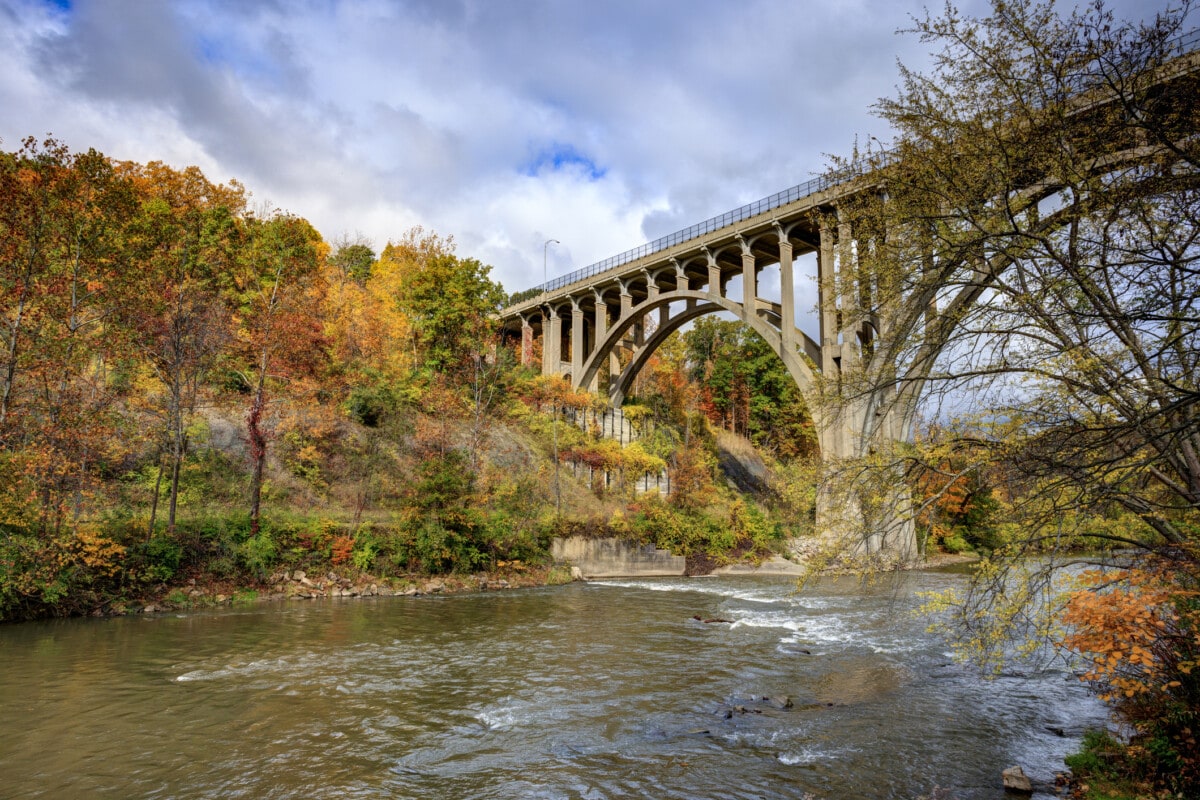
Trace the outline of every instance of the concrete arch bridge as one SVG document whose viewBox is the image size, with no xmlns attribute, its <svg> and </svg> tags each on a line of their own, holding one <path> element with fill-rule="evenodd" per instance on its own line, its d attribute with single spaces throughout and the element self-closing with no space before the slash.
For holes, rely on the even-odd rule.
<svg viewBox="0 0 1200 800">
<path fill-rule="evenodd" d="M 541 285 L 538 294 L 499 312 L 505 336 L 520 340 L 523 361 L 531 361 L 534 341 L 540 339 L 542 374 L 568 376 L 572 384 L 605 395 L 618 407 L 641 369 L 666 338 L 689 322 L 707 314 L 729 312 L 769 343 L 810 404 L 822 459 L 828 463 L 864 456 L 881 443 L 910 440 L 921 385 L 946 342 L 945 330 L 963 307 L 976 301 L 1011 262 L 995 261 L 979 264 L 976 279 L 948 294 L 928 284 L 883 305 L 878 299 L 887 295 L 868 270 L 860 270 L 858 254 L 885 234 L 856 212 L 865 196 L 882 194 L 892 162 L 883 158 L 868 172 L 852 170 L 803 183 Z M 1200 95 L 1200 35 L 1194 31 L 1177 42 L 1177 57 L 1157 74 L 1157 90 L 1178 112 Z M 891 532 L 867 532 L 862 547 L 910 554 L 915 541 L 905 492 L 897 488 L 890 502 Z M 815 254 L 815 277 L 818 294 L 818 336 L 812 339 L 796 327 L 797 259 Z M 1112 142 L 1093 155 L 1106 170 L 1146 162 L 1146 144 Z M 1083 127 L 1117 103 L 1111 95 L 1083 93 L 1072 113 Z M 818 527 L 836 529 L 839 517 L 859 515 L 862 509 L 826 498 L 818 500 Z M 1062 189 L 1052 176 L 1031 174 L 1021 191 L 1032 207 Z M 916 338 L 921 357 L 898 365 L 893 341 Z M 766 271 L 778 272 L 779 301 L 764 298 L 760 292 Z M 848 389 L 855 376 L 875 376 L 860 389 Z"/>
</svg>

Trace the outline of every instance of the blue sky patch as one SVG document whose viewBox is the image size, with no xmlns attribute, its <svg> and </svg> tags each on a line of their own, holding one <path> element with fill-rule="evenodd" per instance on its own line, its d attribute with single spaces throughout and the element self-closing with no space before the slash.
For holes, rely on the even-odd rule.
<svg viewBox="0 0 1200 800">
<path fill-rule="evenodd" d="M 592 159 L 576 150 L 573 146 L 555 143 L 537 153 L 532 160 L 527 163 L 523 171 L 526 175 L 535 176 L 545 171 L 554 171 L 574 170 L 584 173 L 592 182 L 601 179 L 607 172 L 607 168 L 598 166 Z"/>
</svg>

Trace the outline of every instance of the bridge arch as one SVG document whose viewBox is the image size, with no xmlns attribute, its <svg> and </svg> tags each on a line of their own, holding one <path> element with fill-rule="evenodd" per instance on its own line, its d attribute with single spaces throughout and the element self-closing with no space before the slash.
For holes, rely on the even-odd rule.
<svg viewBox="0 0 1200 800">
<path fill-rule="evenodd" d="M 710 314 L 726 311 L 735 315 L 763 339 L 783 362 L 791 377 L 806 396 L 815 391 L 817 380 L 815 371 L 798 352 L 789 352 L 784 348 L 782 333 L 771 321 L 783 322 L 777 304 L 756 301 L 753 313 L 743 304 L 719 295 L 696 290 L 675 290 L 661 293 L 635 306 L 612 326 L 585 361 L 577 380 L 573 381 L 576 386 L 589 386 L 593 384 L 602 365 L 608 361 L 610 355 L 624 340 L 633 326 L 657 309 L 669 308 L 672 303 L 683 301 L 687 304 L 684 309 L 664 320 L 645 342 L 635 350 L 633 358 L 609 388 L 610 401 L 615 405 L 620 405 L 633 381 L 650 358 L 670 335 L 692 320 Z"/>
</svg>

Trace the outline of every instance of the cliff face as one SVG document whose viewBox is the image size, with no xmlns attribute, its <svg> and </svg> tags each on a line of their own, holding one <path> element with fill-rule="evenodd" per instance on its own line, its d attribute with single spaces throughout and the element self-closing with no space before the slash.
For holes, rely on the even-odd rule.
<svg viewBox="0 0 1200 800">
<path fill-rule="evenodd" d="M 754 495 L 760 495 L 768 492 L 770 475 L 767 465 L 749 440 L 741 436 L 725 431 L 718 431 L 716 438 L 718 462 L 722 472 L 730 486 L 741 492 Z"/>
</svg>

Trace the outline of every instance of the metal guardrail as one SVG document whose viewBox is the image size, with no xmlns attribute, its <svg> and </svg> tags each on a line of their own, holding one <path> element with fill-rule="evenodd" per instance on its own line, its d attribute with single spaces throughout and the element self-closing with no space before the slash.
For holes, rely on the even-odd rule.
<svg viewBox="0 0 1200 800">
<path fill-rule="evenodd" d="M 865 174 L 861 164 L 857 163 L 840 171 L 810 180 L 675 232 L 554 279 L 525 291 L 550 292 L 576 282 L 694 239 L 719 229 L 783 206 L 834 186 L 841 185 Z M 1179 36 L 1166 45 L 1167 52 L 1182 55 L 1200 48 L 1200 27 Z M 891 159 L 891 153 L 884 153 L 878 165 L 886 165 Z"/>
<path fill-rule="evenodd" d="M 550 292 L 562 287 L 694 239 L 716 230 L 788 204 L 831 187 L 842 184 L 862 175 L 863 171 L 856 165 L 831 175 L 818 177 L 675 232 L 554 279 L 533 288 L 540 292 Z"/>
</svg>

